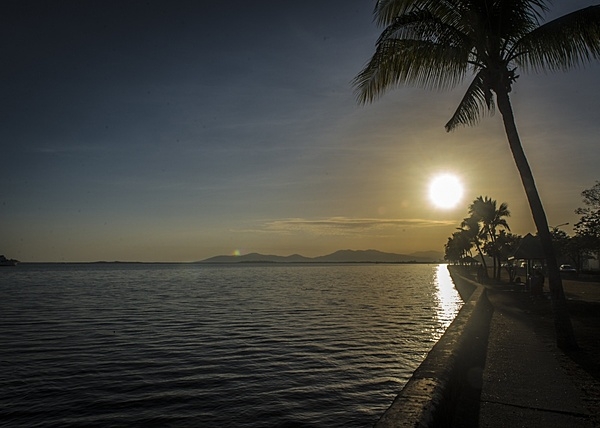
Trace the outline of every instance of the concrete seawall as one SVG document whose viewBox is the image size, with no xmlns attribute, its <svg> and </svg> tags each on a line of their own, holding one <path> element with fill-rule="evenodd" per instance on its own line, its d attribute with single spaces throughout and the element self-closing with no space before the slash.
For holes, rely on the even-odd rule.
<svg viewBox="0 0 600 428">
<path fill-rule="evenodd" d="M 479 415 L 479 399 L 481 394 L 482 376 L 485 360 L 492 308 L 488 300 L 485 288 L 459 274 L 456 267 L 448 267 L 456 287 L 465 303 L 452 323 L 415 372 L 411 378 L 376 424 L 375 428 L 408 427 L 431 427 L 476 426 Z"/>
</svg>

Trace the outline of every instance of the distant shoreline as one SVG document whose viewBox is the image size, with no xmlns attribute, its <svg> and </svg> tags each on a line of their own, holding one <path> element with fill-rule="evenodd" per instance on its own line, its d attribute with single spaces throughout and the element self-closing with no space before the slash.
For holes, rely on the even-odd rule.
<svg viewBox="0 0 600 428">
<path fill-rule="evenodd" d="M 299 254 L 294 254 L 287 256 L 253 253 L 238 255 L 221 255 L 208 258 L 203 260 L 186 262 L 182 261 L 170 262 L 159 261 L 155 262 L 125 261 L 112 261 L 102 260 L 87 262 L 70 262 L 66 261 L 56 262 L 21 262 L 26 264 L 35 263 L 76 264 L 199 264 L 340 264 L 422 264 L 433 264 L 446 263 L 443 259 L 443 253 L 435 251 L 418 252 L 410 254 L 387 253 L 376 250 L 339 250 L 330 254 L 314 257 L 306 257 Z"/>
<path fill-rule="evenodd" d="M 271 261 L 267 260 L 261 261 L 245 261 L 218 262 L 203 261 L 183 262 L 174 261 L 168 262 L 161 261 L 155 262 L 123 261 L 100 261 L 82 262 L 78 261 L 52 262 L 20 262 L 19 265 L 248 265 L 255 264 L 260 265 L 264 264 L 273 265 L 313 265 L 317 264 L 322 265 L 349 264 L 433 264 L 448 263 L 445 261 L 388 261 L 301 261 L 295 262 L 291 261 L 287 262 Z"/>
</svg>

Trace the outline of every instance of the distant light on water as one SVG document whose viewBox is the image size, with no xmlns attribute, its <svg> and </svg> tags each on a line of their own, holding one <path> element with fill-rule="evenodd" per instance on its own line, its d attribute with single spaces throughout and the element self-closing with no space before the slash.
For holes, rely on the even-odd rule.
<svg viewBox="0 0 600 428">
<path fill-rule="evenodd" d="M 439 264 L 435 272 L 435 278 L 434 280 L 437 288 L 437 292 L 435 298 L 437 302 L 437 318 L 440 323 L 439 338 L 452 322 L 460 309 L 463 303 L 458 292 L 455 287 L 446 264 Z"/>
</svg>

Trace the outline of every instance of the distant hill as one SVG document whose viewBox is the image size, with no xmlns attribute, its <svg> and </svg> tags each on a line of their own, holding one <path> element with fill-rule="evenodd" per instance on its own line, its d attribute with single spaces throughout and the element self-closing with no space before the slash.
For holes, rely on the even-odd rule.
<svg viewBox="0 0 600 428">
<path fill-rule="evenodd" d="M 313 259 L 296 254 L 288 256 L 266 255 L 254 253 L 238 256 L 226 255 L 217 256 L 200 261 L 199 263 L 231 263 L 250 262 L 287 263 L 296 263 L 311 262 Z"/>
<path fill-rule="evenodd" d="M 375 250 L 340 250 L 331 254 L 312 258 L 306 257 L 296 254 L 288 256 L 266 255 L 255 253 L 237 256 L 223 255 L 210 258 L 201 261 L 198 263 L 400 263 L 415 262 L 420 263 L 437 262 L 443 259 L 443 254 L 439 252 L 433 251 L 420 252 L 406 255 L 406 254 L 387 253 Z"/>
</svg>

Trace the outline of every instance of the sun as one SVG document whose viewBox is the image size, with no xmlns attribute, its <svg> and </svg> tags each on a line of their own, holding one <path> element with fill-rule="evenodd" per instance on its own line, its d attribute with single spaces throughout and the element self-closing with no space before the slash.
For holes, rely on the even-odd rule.
<svg viewBox="0 0 600 428">
<path fill-rule="evenodd" d="M 449 209 L 453 208 L 461 201 L 463 194 L 463 185 L 457 176 L 452 174 L 441 174 L 434 177 L 430 183 L 429 188 L 429 198 L 432 203 L 439 208 L 444 209 Z"/>
</svg>

